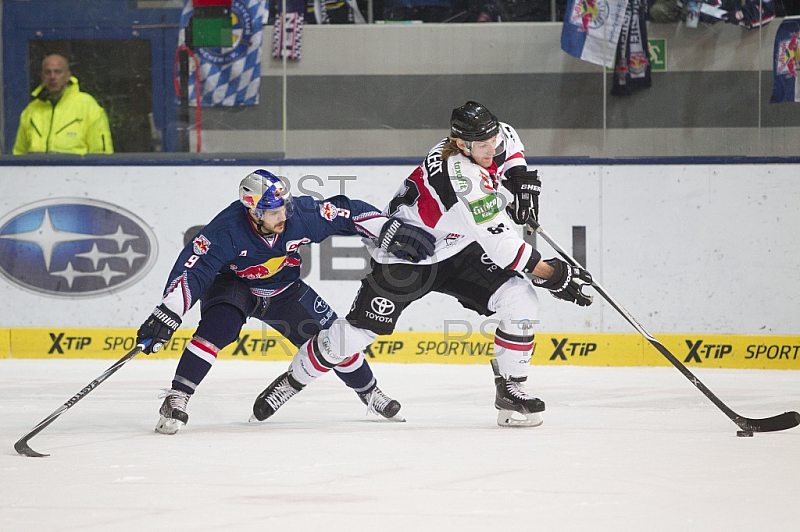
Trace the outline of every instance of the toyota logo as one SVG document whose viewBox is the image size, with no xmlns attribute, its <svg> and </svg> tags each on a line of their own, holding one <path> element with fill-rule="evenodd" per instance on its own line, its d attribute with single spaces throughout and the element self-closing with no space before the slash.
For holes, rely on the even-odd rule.
<svg viewBox="0 0 800 532">
<path fill-rule="evenodd" d="M 374 312 L 379 315 L 384 316 L 391 314 L 395 309 L 395 304 L 390 300 L 386 298 L 380 297 L 374 297 L 371 302 L 371 307 Z"/>
</svg>

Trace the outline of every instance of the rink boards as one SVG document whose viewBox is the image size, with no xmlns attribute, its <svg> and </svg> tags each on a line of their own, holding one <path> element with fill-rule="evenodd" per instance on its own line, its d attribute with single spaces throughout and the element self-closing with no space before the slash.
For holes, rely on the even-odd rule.
<svg viewBox="0 0 800 532">
<path fill-rule="evenodd" d="M 758 369 L 800 369 L 800 336 L 665 334 L 655 336 L 683 364 L 696 367 Z M 638 334 L 592 333 L 541 333 L 536 334 L 532 365 L 628 366 L 664 366 L 670 364 L 647 340 Z M 118 359 L 135 346 L 135 329 L 38 328 L 0 329 L 0 358 L 99 358 Z M 383 336 L 370 346 L 368 356 L 371 361 L 401 363 L 470 364 L 487 362 L 494 354 L 493 336 L 487 333 L 397 332 L 389 336 Z M 279 334 L 271 330 L 244 329 L 236 341 L 221 351 L 219 359 L 290 360 L 296 349 Z M 165 348 L 150 358 L 178 358 L 191 338 L 192 330 L 179 330 Z"/>
</svg>

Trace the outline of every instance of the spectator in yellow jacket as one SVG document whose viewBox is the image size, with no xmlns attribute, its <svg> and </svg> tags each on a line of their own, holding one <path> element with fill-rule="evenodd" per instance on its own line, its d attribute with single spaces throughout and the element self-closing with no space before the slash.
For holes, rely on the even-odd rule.
<svg viewBox="0 0 800 532">
<path fill-rule="evenodd" d="M 41 75 L 42 82 L 32 93 L 33 99 L 21 114 L 19 127 L 13 150 L 14 155 L 36 152 L 53 152 L 78 154 L 95 153 L 114 153 L 107 114 L 91 95 L 80 91 L 77 79 L 71 75 L 67 59 L 59 54 L 50 54 L 43 60 Z"/>
</svg>

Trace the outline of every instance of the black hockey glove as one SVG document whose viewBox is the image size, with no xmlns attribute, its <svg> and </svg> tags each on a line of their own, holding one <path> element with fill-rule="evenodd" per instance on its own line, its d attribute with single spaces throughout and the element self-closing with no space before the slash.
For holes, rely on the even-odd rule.
<svg viewBox="0 0 800 532">
<path fill-rule="evenodd" d="M 513 201 L 506 207 L 506 211 L 515 223 L 522 225 L 526 223 L 531 216 L 534 220 L 538 220 L 539 198 L 541 187 L 541 181 L 539 180 L 537 170 L 530 171 L 526 170 L 522 170 L 522 167 L 513 167 L 507 174 L 503 184 L 514 196 Z"/>
<path fill-rule="evenodd" d="M 399 258 L 415 263 L 425 259 L 434 253 L 435 239 L 428 233 L 422 229 L 405 223 L 397 219 L 389 219 L 383 226 L 378 239 L 378 246 L 385 251 L 394 255 Z"/>
<path fill-rule="evenodd" d="M 591 285 L 592 281 L 591 275 L 583 268 L 572 266 L 557 258 L 545 260 L 554 270 L 553 274 L 550 279 L 542 279 L 535 276 L 531 279 L 535 286 L 550 290 L 552 295 L 556 298 L 575 303 L 580 306 L 589 306 L 593 301 L 593 296 L 587 296 L 582 293 L 582 288 L 586 285 Z"/>
<path fill-rule="evenodd" d="M 144 351 L 146 354 L 155 353 L 161 349 L 163 345 L 167 343 L 181 324 L 182 321 L 180 317 L 169 309 L 164 304 L 160 304 L 153 312 L 150 316 L 140 327 L 137 333 L 137 344 L 149 338 L 152 342 Z"/>
</svg>

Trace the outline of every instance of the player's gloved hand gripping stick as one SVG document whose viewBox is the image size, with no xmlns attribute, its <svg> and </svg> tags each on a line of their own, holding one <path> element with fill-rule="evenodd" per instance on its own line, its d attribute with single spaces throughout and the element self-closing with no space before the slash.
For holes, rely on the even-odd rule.
<svg viewBox="0 0 800 532">
<path fill-rule="evenodd" d="M 660 342 L 648 332 L 592 277 L 591 284 L 600 295 L 629 323 L 644 337 L 718 408 L 730 418 L 741 430 L 736 433 L 740 436 L 752 436 L 752 432 L 769 432 L 790 429 L 800 424 L 800 414 L 792 410 L 772 417 L 757 419 L 743 417 L 735 412 L 723 402 L 709 389 Z M 566 262 L 575 267 L 581 267 L 577 261 L 557 243 L 553 239 L 541 226 L 537 221 L 528 220 L 528 228 L 541 236 Z"/>
</svg>

